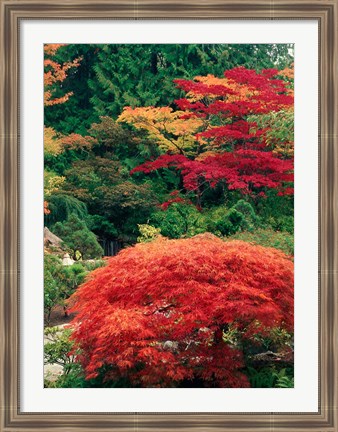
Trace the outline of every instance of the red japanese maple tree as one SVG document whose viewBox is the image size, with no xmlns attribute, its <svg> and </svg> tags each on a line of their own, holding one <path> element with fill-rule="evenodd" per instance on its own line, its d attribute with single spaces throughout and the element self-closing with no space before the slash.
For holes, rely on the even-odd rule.
<svg viewBox="0 0 338 432">
<path fill-rule="evenodd" d="M 244 194 L 263 195 L 267 189 L 276 189 L 280 195 L 293 194 L 293 159 L 292 154 L 286 156 L 273 150 L 281 144 L 265 138 L 270 127 L 258 127 L 257 123 L 249 120 L 252 115 L 262 115 L 283 110 L 293 110 L 293 93 L 289 82 L 280 78 L 278 70 L 274 69 L 264 70 L 260 73 L 241 67 L 224 72 L 224 78 L 217 78 L 211 75 L 204 77 L 197 77 L 193 80 L 175 80 L 176 85 L 187 93 L 186 97 L 176 101 L 180 114 L 180 120 L 191 121 L 195 119 L 193 135 L 195 146 L 190 138 L 189 156 L 182 151 L 178 154 L 169 151 L 155 160 L 148 161 L 132 170 L 132 173 L 139 172 L 148 173 L 159 169 L 172 167 L 180 172 L 186 190 L 195 191 L 198 197 L 206 186 L 213 187 L 223 181 L 229 190 L 234 189 L 240 190 Z M 136 114 L 131 118 L 127 107 L 125 116 L 139 127 L 143 126 Z M 151 124 L 152 129 L 156 129 L 156 121 Z M 195 148 L 195 155 L 190 149 Z"/>
<path fill-rule="evenodd" d="M 209 234 L 203 234 L 190 239 L 170 240 L 162 239 L 128 248 L 109 260 L 107 266 L 94 271 L 89 280 L 71 297 L 72 309 L 78 312 L 72 323 L 75 346 L 81 351 L 77 358 L 83 365 L 87 379 L 96 377 L 104 367 L 106 380 L 117 380 L 125 376 L 132 386 L 151 387 L 171 387 L 187 380 L 199 380 L 204 386 L 233 387 L 249 387 L 248 379 L 241 371 L 244 365 L 241 342 L 257 334 L 267 334 L 275 327 L 293 330 L 293 262 L 280 251 L 239 241 L 225 242 Z M 230 326 L 239 333 L 237 343 L 227 341 L 225 335 Z"/>
</svg>

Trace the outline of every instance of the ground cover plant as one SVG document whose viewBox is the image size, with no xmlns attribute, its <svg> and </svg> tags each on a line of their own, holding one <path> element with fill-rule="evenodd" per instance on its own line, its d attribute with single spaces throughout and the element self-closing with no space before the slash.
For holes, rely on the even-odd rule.
<svg viewBox="0 0 338 432">
<path fill-rule="evenodd" d="M 293 46 L 284 44 L 256 45 L 110 45 L 46 44 L 44 66 L 45 90 L 44 175 L 45 263 L 44 302 L 46 335 L 45 364 L 63 366 L 63 375 L 45 380 L 45 385 L 51 387 L 293 387 L 293 115 L 294 111 Z"/>
</svg>

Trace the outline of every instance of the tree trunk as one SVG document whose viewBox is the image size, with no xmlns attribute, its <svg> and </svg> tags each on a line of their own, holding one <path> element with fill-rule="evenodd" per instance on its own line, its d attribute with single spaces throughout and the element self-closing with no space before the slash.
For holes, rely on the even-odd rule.
<svg viewBox="0 0 338 432">
<path fill-rule="evenodd" d="M 120 242 L 122 241 L 115 239 L 113 240 L 105 238 L 99 241 L 99 242 L 104 250 L 104 256 L 113 256 L 117 255 L 119 251 L 123 248 L 123 242 Z"/>
</svg>

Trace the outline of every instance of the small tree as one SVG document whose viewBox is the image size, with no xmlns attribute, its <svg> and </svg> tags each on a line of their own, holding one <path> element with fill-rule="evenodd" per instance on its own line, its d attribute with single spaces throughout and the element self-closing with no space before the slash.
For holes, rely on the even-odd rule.
<svg viewBox="0 0 338 432">
<path fill-rule="evenodd" d="M 76 289 L 84 280 L 87 274 L 94 269 L 104 264 L 104 261 L 87 262 L 77 262 L 70 266 L 65 266 L 58 257 L 50 254 L 45 254 L 44 261 L 44 302 L 45 324 L 49 325 L 51 313 L 56 306 L 64 307 L 65 315 L 67 315 L 66 300 L 73 294 Z"/>
<path fill-rule="evenodd" d="M 147 174 L 165 169 L 176 170 L 185 190 L 194 193 L 197 205 L 202 208 L 205 193 L 219 185 L 228 191 L 238 191 L 242 194 L 257 197 L 265 196 L 268 190 L 276 190 L 279 195 L 293 195 L 293 93 L 292 82 L 285 80 L 285 71 L 280 72 L 276 69 L 263 69 L 260 73 L 243 67 L 237 67 L 224 72 L 224 77 L 219 78 L 210 74 L 206 76 L 196 76 L 193 80 L 175 79 L 175 85 L 186 93 L 186 97 L 175 101 L 178 110 L 174 111 L 172 107 L 125 107 L 118 121 L 127 123 L 138 129 L 145 130 L 164 153 L 156 159 L 152 158 L 132 169 L 131 173 L 143 173 Z M 284 127 L 281 135 L 271 133 L 270 127 L 288 121 L 288 127 Z M 276 115 L 283 110 L 283 115 Z"/>
<path fill-rule="evenodd" d="M 62 295 L 61 295 L 59 275 L 60 275 L 62 271 L 62 267 L 61 260 L 57 257 L 49 254 L 45 254 L 44 259 L 44 315 L 45 323 L 49 325 L 51 313 L 53 309 L 56 305 L 60 303 Z"/>
<path fill-rule="evenodd" d="M 66 222 L 62 223 L 59 222 L 55 224 L 53 230 L 64 242 L 69 248 L 74 259 L 78 259 L 79 255 L 84 259 L 98 258 L 103 256 L 103 248 L 100 246 L 94 233 L 90 231 L 84 221 L 82 221 L 76 216 L 73 213 Z"/>
<path fill-rule="evenodd" d="M 132 386 L 151 387 L 170 387 L 184 384 L 188 381 L 198 386 L 239 387 L 249 387 L 249 381 L 241 371 L 244 365 L 242 348 L 249 343 L 258 344 L 261 337 L 268 335 L 278 327 L 292 332 L 293 327 L 293 262 L 280 251 L 239 241 L 225 242 L 208 233 L 190 239 L 170 240 L 159 239 L 152 242 L 142 243 L 124 250 L 109 260 L 107 266 L 92 273 L 92 277 L 74 293 L 71 299 L 72 309 L 78 313 L 72 322 L 74 330 L 72 336 L 81 353 L 78 358 L 85 371 L 87 379 L 94 378 L 101 374 L 105 381 L 117 381 L 126 376 Z M 235 338 L 228 338 L 229 327 L 236 334 Z"/>
</svg>

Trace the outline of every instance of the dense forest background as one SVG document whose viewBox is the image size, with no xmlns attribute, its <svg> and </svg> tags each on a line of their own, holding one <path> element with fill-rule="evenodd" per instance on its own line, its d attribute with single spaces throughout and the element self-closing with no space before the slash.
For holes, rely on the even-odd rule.
<svg viewBox="0 0 338 432">
<path fill-rule="evenodd" d="M 281 250 L 288 256 L 293 256 L 293 101 L 293 46 L 285 44 L 128 45 L 72 44 L 47 44 L 45 48 L 45 79 L 44 186 L 45 192 L 44 217 L 49 236 L 45 245 L 45 318 L 48 325 L 56 307 L 63 308 L 68 298 L 94 268 L 103 265 L 101 257 L 116 255 L 120 250 L 137 243 L 147 242 L 162 236 L 171 239 L 189 238 L 207 232 L 227 241 L 235 239 Z M 224 115 L 225 96 L 220 89 L 226 71 L 228 80 L 233 81 L 232 93 L 244 90 L 242 100 L 234 100 Z M 222 163 L 234 165 L 236 160 L 243 164 L 243 173 L 224 171 Z M 252 381 L 268 379 L 267 387 L 273 386 L 279 378 L 253 375 Z M 61 260 L 66 252 L 75 265 L 63 266 Z M 54 346 L 50 352 L 49 363 L 57 359 Z M 282 333 L 283 343 L 290 342 L 291 334 Z M 232 162 L 219 157 L 230 154 L 235 158 Z M 247 142 L 252 143 L 252 153 L 248 156 Z M 212 128 L 218 128 L 219 134 L 210 134 Z"/>
<path fill-rule="evenodd" d="M 65 223 L 71 214 L 78 216 L 88 229 L 96 234 L 109 256 L 125 244 L 134 243 L 140 234 L 138 224 L 148 224 L 162 229 L 162 234 L 176 239 L 190 231 L 199 231 L 198 222 L 209 212 L 207 219 L 213 219 L 212 210 L 224 204 L 230 210 L 243 196 L 235 192 L 225 198 L 221 187 L 205 192 L 203 200 L 203 214 L 188 208 L 193 215 L 184 215 L 186 208 L 180 212 L 175 207 L 164 215 L 157 206 L 168 200 L 172 191 L 180 188 L 179 178 L 168 169 L 150 176 L 130 175 L 132 169 L 149 159 L 164 153 L 144 129 L 138 129 L 116 121 L 125 107 L 166 106 L 176 109 L 174 101 L 185 93 L 173 83 L 173 79 L 187 79 L 210 74 L 222 78 L 224 71 L 240 66 L 258 71 L 268 68 L 284 69 L 293 63 L 292 47 L 287 45 L 85 45 L 61 45 L 51 56 L 45 55 L 65 70 L 65 78 L 61 81 L 55 81 L 50 87 L 53 93 L 52 101 L 45 106 L 45 192 L 50 211 L 45 217 L 45 224 L 52 229 L 57 222 Z M 246 198 L 256 215 L 261 218 L 260 226 L 265 225 L 277 231 L 293 232 L 293 203 L 291 197 L 278 198 L 273 194 L 262 203 Z M 277 125 L 279 141 L 292 141 L 292 120 L 284 116 Z M 62 234 L 62 227 L 58 225 L 56 232 Z M 176 222 L 173 227 L 170 220 L 174 218 Z M 47 63 L 46 72 L 52 67 Z M 67 100 L 61 99 L 70 94 Z M 64 103 L 54 103 L 60 100 Z"/>
</svg>

